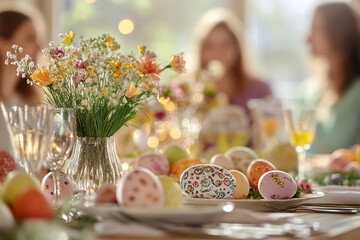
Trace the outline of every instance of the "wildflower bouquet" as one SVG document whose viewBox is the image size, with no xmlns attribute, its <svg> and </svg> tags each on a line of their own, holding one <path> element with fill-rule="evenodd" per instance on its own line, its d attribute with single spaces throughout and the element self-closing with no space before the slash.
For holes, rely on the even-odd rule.
<svg viewBox="0 0 360 240">
<path fill-rule="evenodd" d="M 161 63 L 156 58 L 155 53 L 151 52 L 144 46 L 139 47 L 140 58 L 138 59 L 133 55 L 125 55 L 120 52 L 120 46 L 113 37 L 105 34 L 101 36 L 87 39 L 81 37 L 77 45 L 74 41 L 75 33 L 70 31 L 65 34 L 60 34 L 61 44 L 51 41 L 48 48 L 42 51 L 50 60 L 48 64 L 44 66 L 35 65 L 28 55 L 18 61 L 17 55 L 22 52 L 22 48 L 14 44 L 12 52 L 7 52 L 6 64 L 17 65 L 17 74 L 29 78 L 28 83 L 37 85 L 46 95 L 48 102 L 60 108 L 72 108 L 76 109 L 77 131 L 79 137 L 110 137 L 131 119 L 135 117 L 140 108 L 158 94 L 158 88 L 159 74 L 166 69 L 170 68 L 178 72 L 183 72 L 185 63 L 182 53 L 170 57 L 170 63 L 163 68 L 160 67 Z"/>
<path fill-rule="evenodd" d="M 46 95 L 48 103 L 60 108 L 75 108 L 77 125 L 77 142 L 75 152 L 65 169 L 75 185 L 80 189 L 87 190 L 92 189 L 96 190 L 105 183 L 115 183 L 122 173 L 122 167 L 116 152 L 114 133 L 135 116 L 142 106 L 158 95 L 160 73 L 169 68 L 178 72 L 184 71 L 183 53 L 171 57 L 169 64 L 162 68 L 154 53 L 148 50 L 143 46 L 139 47 L 139 59 L 132 55 L 125 55 L 120 52 L 120 46 L 113 37 L 105 34 L 98 37 L 86 39 L 81 36 L 78 43 L 73 42 L 76 33 L 70 32 L 59 36 L 63 39 L 61 43 L 50 42 L 49 47 L 43 50 L 45 56 L 49 58 L 49 63 L 44 66 L 35 65 L 28 55 L 19 60 L 18 56 L 22 51 L 21 47 L 14 45 L 12 52 L 7 52 L 6 64 L 17 65 L 17 74 L 29 79 L 28 83 L 37 85 Z"/>
</svg>

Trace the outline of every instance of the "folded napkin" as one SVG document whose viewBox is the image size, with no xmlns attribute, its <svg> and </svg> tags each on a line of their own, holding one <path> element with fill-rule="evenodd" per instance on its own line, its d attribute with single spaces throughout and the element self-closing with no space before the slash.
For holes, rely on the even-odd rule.
<svg viewBox="0 0 360 240">
<path fill-rule="evenodd" d="M 319 187 L 315 189 L 315 191 L 319 191 L 325 193 L 325 196 L 320 198 L 313 199 L 306 202 L 307 203 L 329 204 L 350 205 L 359 205 L 360 207 L 360 187 L 335 186 L 330 185 L 330 186 Z"/>
</svg>

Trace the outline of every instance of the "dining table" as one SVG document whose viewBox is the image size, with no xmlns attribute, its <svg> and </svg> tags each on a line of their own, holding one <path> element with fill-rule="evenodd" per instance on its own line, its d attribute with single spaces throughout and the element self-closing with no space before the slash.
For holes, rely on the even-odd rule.
<svg viewBox="0 0 360 240">
<path fill-rule="evenodd" d="M 339 187 L 339 189 L 346 189 L 345 192 L 352 191 L 352 195 L 348 197 L 340 192 L 333 195 L 334 191 L 327 195 L 311 200 L 312 201 L 302 203 L 293 208 L 275 209 L 264 209 L 254 210 L 250 208 L 234 206 L 232 210 L 222 214 L 215 218 L 208 224 L 190 225 L 173 224 L 165 222 L 158 224 L 153 224 L 152 222 L 139 220 L 131 221 L 120 221 L 112 219 L 95 224 L 94 228 L 99 240 L 133 239 L 133 240 L 148 239 L 167 239 L 171 240 L 184 239 L 317 239 L 321 240 L 330 239 L 360 239 L 360 193 L 359 188 L 343 188 Z M 307 160 L 307 169 L 309 169 L 314 173 L 319 173 L 326 170 L 329 163 L 329 155 L 322 155 L 320 156 L 309 156 Z M 189 205 L 185 207 L 194 207 L 194 211 L 198 211 L 202 207 L 206 208 L 211 206 Z M 336 200 L 334 204 L 326 203 L 327 196 L 330 201 Z M 214 208 L 219 206 L 212 205 Z M 324 191 L 325 188 L 319 190 Z M 335 204 L 339 200 L 339 204 Z M 348 209 L 352 209 L 350 213 Z"/>
</svg>

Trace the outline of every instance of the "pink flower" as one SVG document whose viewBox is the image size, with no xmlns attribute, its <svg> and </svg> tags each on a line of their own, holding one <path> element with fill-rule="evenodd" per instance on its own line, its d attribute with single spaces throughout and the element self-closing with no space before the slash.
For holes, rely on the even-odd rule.
<svg viewBox="0 0 360 240">
<path fill-rule="evenodd" d="M 311 193 L 312 191 L 312 184 L 309 180 L 308 182 L 308 179 L 302 179 L 300 182 L 299 187 L 300 185 L 300 187 L 304 192 L 305 193 Z"/>
<path fill-rule="evenodd" d="M 79 69 L 84 69 L 85 67 L 83 61 L 79 60 L 76 60 L 75 67 Z"/>
<path fill-rule="evenodd" d="M 77 84 L 78 84 L 84 80 L 85 80 L 85 76 L 86 76 L 84 71 L 83 70 L 79 70 L 77 74 L 72 77 L 73 82 Z"/>
<path fill-rule="evenodd" d="M 144 74 L 148 74 L 151 75 L 152 79 L 157 81 L 160 80 L 159 76 L 158 76 L 162 71 L 162 69 L 160 67 L 161 62 L 153 60 L 152 58 L 142 57 L 138 63 L 138 66 Z"/>
<path fill-rule="evenodd" d="M 169 97 L 174 99 L 178 99 L 182 97 L 183 93 L 183 91 L 180 87 L 175 84 L 169 84 L 171 85 L 165 84 L 160 87 L 160 96 L 162 96 L 166 98 Z"/>
<path fill-rule="evenodd" d="M 186 61 L 184 59 L 184 53 L 182 52 L 177 55 L 175 55 L 171 56 L 170 61 L 170 68 L 175 71 L 181 73 L 185 72 L 185 65 Z"/>
<path fill-rule="evenodd" d="M 144 54 L 144 57 L 150 59 L 156 58 L 157 57 L 155 53 L 148 50 L 146 50 Z"/>
</svg>

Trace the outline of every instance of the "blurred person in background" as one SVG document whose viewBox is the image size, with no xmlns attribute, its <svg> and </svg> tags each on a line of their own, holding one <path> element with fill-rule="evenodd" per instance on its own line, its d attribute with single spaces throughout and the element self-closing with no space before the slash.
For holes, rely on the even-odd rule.
<svg viewBox="0 0 360 240">
<path fill-rule="evenodd" d="M 40 52 L 40 48 L 38 36 L 39 36 L 37 27 L 35 23 L 39 17 L 38 11 L 29 6 L 22 4 L 18 6 L 15 4 L 10 4 L 8 5 L 0 6 L 0 101 L 4 102 L 6 106 L 27 104 L 32 105 L 41 103 L 42 99 L 41 91 L 35 86 L 27 85 L 27 80 L 16 75 L 16 66 L 10 64 L 5 66 L 6 52 L 11 50 L 13 44 L 23 47 L 23 53 L 18 57 L 24 57 L 27 53 L 36 64 L 37 60 L 37 56 Z M 0 111 L 0 151 L 3 150 L 14 156 L 10 142 L 10 140 L 5 121 L 2 111 Z"/>
<path fill-rule="evenodd" d="M 318 71 L 316 75 L 305 83 L 304 100 L 307 105 L 318 107 L 318 122 L 314 141 L 310 151 L 314 153 L 331 153 L 337 149 L 350 147 L 359 142 L 360 136 L 360 33 L 358 19 L 357 15 L 350 5 L 343 3 L 327 3 L 318 6 L 315 11 L 312 23 L 311 31 L 308 41 L 313 57 L 316 58 Z"/>
<path fill-rule="evenodd" d="M 216 90 L 227 95 L 229 103 L 243 107 L 248 114 L 249 112 L 247 105 L 248 100 L 253 99 L 259 99 L 271 96 L 271 89 L 268 84 L 258 79 L 251 73 L 250 68 L 251 64 L 245 53 L 246 49 L 243 44 L 243 28 L 241 22 L 233 12 L 225 9 L 214 9 L 207 13 L 199 22 L 195 30 L 192 53 L 193 52 L 191 68 L 195 68 L 192 71 L 196 73 L 202 70 L 208 68 L 211 62 L 217 61 L 222 64 L 224 70 L 222 75 L 216 82 Z"/>
</svg>

